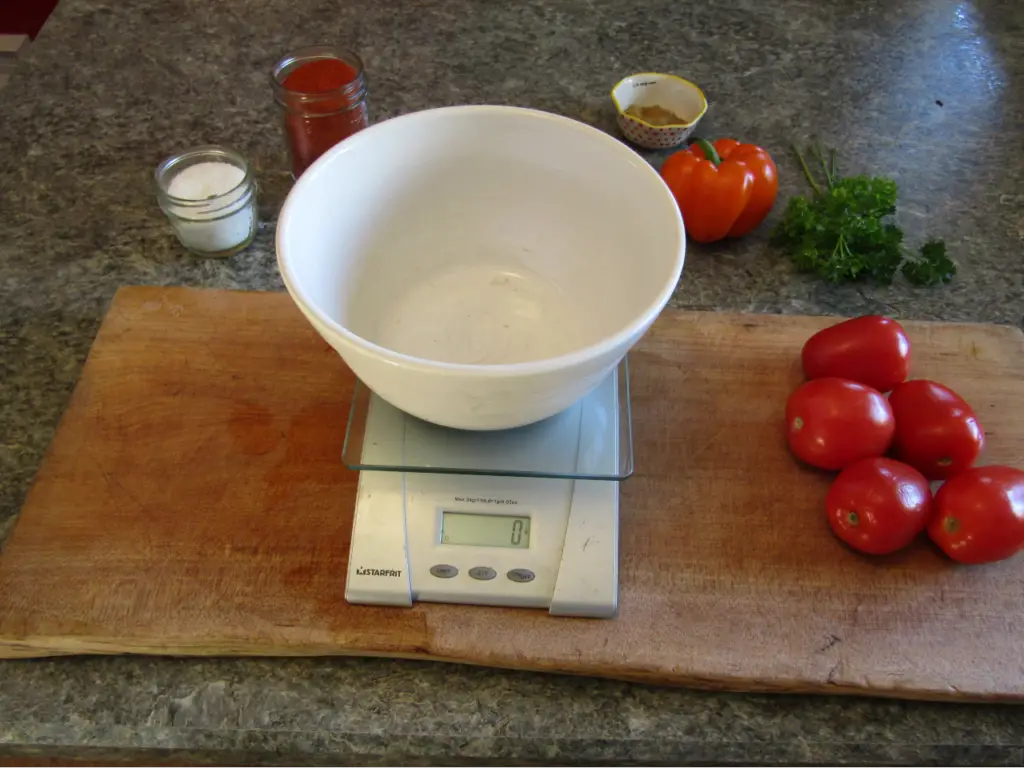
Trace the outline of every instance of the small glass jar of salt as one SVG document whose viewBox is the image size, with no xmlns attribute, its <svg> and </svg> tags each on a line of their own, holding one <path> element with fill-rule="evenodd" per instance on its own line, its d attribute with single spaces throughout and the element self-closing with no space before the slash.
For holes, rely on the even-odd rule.
<svg viewBox="0 0 1024 768">
<path fill-rule="evenodd" d="M 256 186 L 250 165 L 240 154 L 228 148 L 216 146 L 202 146 L 169 157 L 158 166 L 155 173 L 158 202 L 174 228 L 180 242 L 192 253 L 208 257 L 228 257 L 242 250 L 251 243 L 256 234 L 258 222 Z"/>
</svg>

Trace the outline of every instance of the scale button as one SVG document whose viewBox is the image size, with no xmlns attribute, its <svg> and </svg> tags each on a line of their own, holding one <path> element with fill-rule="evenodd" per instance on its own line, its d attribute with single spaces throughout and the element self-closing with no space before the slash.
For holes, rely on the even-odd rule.
<svg viewBox="0 0 1024 768">
<path fill-rule="evenodd" d="M 480 566 L 472 568 L 468 572 L 471 578 L 484 581 L 491 580 L 495 578 L 497 574 L 493 568 Z"/>
<path fill-rule="evenodd" d="M 534 572 L 524 568 L 518 568 L 508 571 L 507 578 L 513 582 L 524 583 L 534 580 L 535 576 Z"/>
<path fill-rule="evenodd" d="M 433 576 L 446 579 L 455 577 L 458 573 L 458 568 L 452 565 L 444 564 L 437 564 L 430 568 L 430 572 Z"/>
</svg>

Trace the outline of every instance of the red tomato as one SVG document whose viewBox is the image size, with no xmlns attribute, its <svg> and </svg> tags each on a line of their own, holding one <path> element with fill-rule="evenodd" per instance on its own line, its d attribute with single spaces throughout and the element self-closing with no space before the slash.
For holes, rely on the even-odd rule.
<svg viewBox="0 0 1024 768">
<path fill-rule="evenodd" d="M 932 497 L 929 481 L 919 472 L 910 466 L 888 458 L 880 457 L 861 460 L 845 468 L 831 485 L 826 498 L 826 510 L 829 522 L 836 535 L 853 548 L 865 553 L 875 555 L 890 554 L 910 544 L 926 527 L 931 517 Z"/>
<path fill-rule="evenodd" d="M 823 378 L 804 383 L 791 394 L 786 404 L 787 438 L 790 449 L 801 460 L 813 466 L 828 470 L 839 470 L 861 459 L 880 456 L 888 449 L 894 433 L 893 415 L 887 400 L 880 392 L 862 384 L 839 378 Z"/>
<path fill-rule="evenodd" d="M 942 480 L 951 478 L 970 467 L 975 463 L 984 447 L 984 433 L 972 408 L 958 395 L 947 387 L 930 380 L 910 380 L 899 385 L 890 393 L 889 400 L 896 423 L 896 431 L 893 442 L 894 456 L 919 470 L 930 480 Z"/>
<path fill-rule="evenodd" d="M 868 315 L 847 320 L 817 332 L 804 345 L 802 351 L 802 367 L 808 379 L 838 377 L 858 382 L 883 392 L 889 392 L 909 375 L 911 350 L 909 340 L 903 328 L 894 320 L 883 316 Z"/>
<path fill-rule="evenodd" d="M 935 496 L 935 515 L 928 527 L 929 537 L 953 560 L 967 564 L 976 564 L 999 561 L 1011 557 L 1024 546 L 1024 472 L 1010 467 L 995 465 L 969 469 L 944 483 Z"/>
</svg>

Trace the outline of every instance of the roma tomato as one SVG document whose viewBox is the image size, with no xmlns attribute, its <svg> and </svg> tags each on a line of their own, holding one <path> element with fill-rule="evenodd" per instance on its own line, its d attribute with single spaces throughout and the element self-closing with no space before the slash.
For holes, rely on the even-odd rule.
<svg viewBox="0 0 1024 768">
<path fill-rule="evenodd" d="M 936 382 L 922 379 L 907 381 L 895 387 L 888 397 L 896 423 L 896 431 L 893 443 L 895 457 L 915 467 L 930 480 L 946 480 L 973 466 L 984 447 L 984 432 L 972 408 L 958 395 L 950 389 Z"/>
<path fill-rule="evenodd" d="M 821 330 L 808 339 L 802 349 L 802 367 L 807 378 L 839 377 L 862 383 L 881 392 L 889 392 L 898 384 L 906 380 L 910 370 L 911 346 L 905 331 L 895 320 L 880 315 L 867 315 L 843 321 Z"/>
<path fill-rule="evenodd" d="M 839 378 L 823 378 L 804 383 L 791 394 L 786 404 L 787 438 L 790 449 L 798 458 L 810 465 L 827 470 L 839 470 L 861 459 L 880 456 L 887 451 L 895 429 L 892 411 L 886 398 L 878 391 L 859 383 Z"/>
<path fill-rule="evenodd" d="M 929 482 L 921 473 L 908 465 L 888 458 L 880 457 L 861 460 L 845 468 L 831 485 L 826 498 L 826 510 L 829 523 L 835 534 L 852 548 L 868 554 L 881 555 L 889 554 L 907 546 L 925 529 L 930 519 L 932 508 L 932 496 Z"/>
<path fill-rule="evenodd" d="M 996 465 L 977 467 L 967 470 L 944 483 L 935 496 L 935 515 L 928 527 L 928 535 L 952 560 L 967 564 L 978 564 L 998 561 L 1011 557 L 1024 547 L 1024 471 L 1005 466 Z"/>
</svg>

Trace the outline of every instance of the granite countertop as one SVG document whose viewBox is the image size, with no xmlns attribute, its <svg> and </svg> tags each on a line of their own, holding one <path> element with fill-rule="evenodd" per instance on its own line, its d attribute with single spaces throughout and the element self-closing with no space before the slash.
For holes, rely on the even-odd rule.
<svg viewBox="0 0 1024 768">
<path fill-rule="evenodd" d="M 910 318 L 986 321 L 1024 326 L 1024 198 L 1019 182 L 1024 176 L 1024 6 L 1014 0 L 855 0 L 679 3 L 672 0 L 529 0 L 504 4 L 448 0 L 379 3 L 368 0 L 133 0 L 64 0 L 0 96 L 0 539 L 11 525 L 50 439 L 108 303 L 118 286 L 135 283 L 282 290 L 273 259 L 274 220 L 291 181 L 266 75 L 276 55 L 319 40 L 352 44 L 366 60 L 374 120 L 432 106 L 472 102 L 519 104 L 560 112 L 615 131 L 607 90 L 619 77 L 637 70 L 677 71 L 704 86 L 712 104 L 699 133 L 736 136 L 771 148 L 780 166 L 782 199 L 806 189 L 787 146 L 815 135 L 840 148 L 846 170 L 887 172 L 901 184 L 901 221 L 911 242 L 932 234 L 945 238 L 961 269 L 954 284 L 940 289 L 833 287 L 800 275 L 767 246 L 764 230 L 736 244 L 690 247 L 675 306 L 818 314 L 880 311 Z M 162 760 L 174 749 L 178 760 L 304 763 L 465 762 L 739 762 L 1024 763 L 1024 714 L 1019 708 L 815 697 L 715 694 L 446 665 L 366 659 L 235 660 L 136 658 L 70 658 L 0 664 L 0 752 L 41 752 L 97 760 Z M 232 144 L 255 163 L 261 188 L 262 227 L 254 246 L 229 261 L 194 260 L 178 245 L 155 203 L 150 177 L 159 159 L 190 144 Z"/>
</svg>

